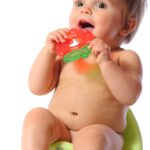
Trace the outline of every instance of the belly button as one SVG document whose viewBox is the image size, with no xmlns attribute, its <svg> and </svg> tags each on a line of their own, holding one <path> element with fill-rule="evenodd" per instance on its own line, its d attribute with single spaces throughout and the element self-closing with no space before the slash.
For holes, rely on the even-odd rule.
<svg viewBox="0 0 150 150">
<path fill-rule="evenodd" d="M 70 113 L 74 116 L 78 116 L 78 113 L 76 112 L 72 112 Z"/>
</svg>

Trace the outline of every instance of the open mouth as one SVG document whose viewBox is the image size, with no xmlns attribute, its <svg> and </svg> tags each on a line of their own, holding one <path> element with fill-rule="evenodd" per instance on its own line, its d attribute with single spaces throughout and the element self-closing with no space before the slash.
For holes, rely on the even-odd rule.
<svg viewBox="0 0 150 150">
<path fill-rule="evenodd" d="M 82 21 L 79 21 L 79 27 L 82 29 L 93 29 L 94 27 L 95 26 L 90 23 L 84 20 L 80 20 Z"/>
</svg>

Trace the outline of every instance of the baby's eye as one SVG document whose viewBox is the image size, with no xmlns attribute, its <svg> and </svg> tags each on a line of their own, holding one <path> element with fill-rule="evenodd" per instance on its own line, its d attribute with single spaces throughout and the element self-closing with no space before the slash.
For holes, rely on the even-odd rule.
<svg viewBox="0 0 150 150">
<path fill-rule="evenodd" d="M 103 2 L 98 2 L 96 5 L 96 7 L 101 8 L 106 8 L 106 4 Z"/>
<path fill-rule="evenodd" d="M 78 0 L 75 4 L 76 7 L 82 7 L 84 5 L 83 2 L 79 1 Z"/>
</svg>

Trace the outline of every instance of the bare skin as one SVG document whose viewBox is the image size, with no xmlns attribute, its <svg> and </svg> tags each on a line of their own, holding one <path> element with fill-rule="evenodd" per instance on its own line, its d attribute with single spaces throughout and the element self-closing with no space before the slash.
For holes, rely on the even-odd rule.
<svg viewBox="0 0 150 150">
<path fill-rule="evenodd" d="M 113 20 L 108 22 L 111 25 L 106 27 L 105 33 L 99 30 L 99 26 L 94 23 L 94 28 L 90 28 L 90 30 L 96 37 L 89 45 L 93 53 L 85 60 L 81 59 L 71 63 L 64 63 L 56 54 L 55 45 L 59 42 L 66 42 L 68 29 L 60 29 L 49 33 L 45 45 L 37 57 L 32 67 L 29 78 L 29 86 L 32 92 L 39 95 L 45 94 L 56 88 L 53 96 L 50 102 L 48 109 L 40 108 L 33 109 L 27 116 L 24 121 L 22 150 L 48 150 L 48 145 L 58 140 L 72 141 L 74 150 L 121 150 L 123 143 L 122 134 L 126 125 L 126 114 L 129 106 L 135 103 L 141 91 L 141 85 L 142 69 L 140 60 L 138 56 L 135 52 L 121 49 L 120 45 L 127 33 L 129 34 L 134 26 L 128 28 L 126 33 L 124 34 L 120 25 L 121 17 L 116 18 L 116 24 L 115 29 L 111 28 Z M 92 5 L 91 0 L 86 0 L 83 9 L 81 6 L 78 11 L 74 7 L 71 14 L 70 27 L 74 27 L 79 28 L 78 23 L 76 26 L 76 17 L 74 12 L 77 11 L 82 19 L 88 17 L 81 17 L 80 13 L 84 13 L 81 15 L 90 15 L 96 10 L 92 10 Z M 106 17 L 112 17 L 112 12 L 118 15 L 118 10 L 117 11 L 112 10 L 111 15 L 103 14 Z M 120 12 L 122 9 L 120 3 Z M 108 29 L 110 34 L 107 35 Z"/>
</svg>

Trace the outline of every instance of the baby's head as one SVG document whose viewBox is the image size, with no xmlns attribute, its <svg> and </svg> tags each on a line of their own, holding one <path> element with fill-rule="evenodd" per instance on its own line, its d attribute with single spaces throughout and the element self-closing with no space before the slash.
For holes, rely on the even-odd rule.
<svg viewBox="0 0 150 150">
<path fill-rule="evenodd" d="M 136 26 L 134 30 L 128 35 L 126 36 L 125 41 L 127 43 L 131 41 L 138 29 L 140 24 L 145 11 L 146 4 L 147 4 L 146 0 L 123 0 L 124 2 L 124 23 L 125 27 L 128 23 L 128 20 L 129 22 L 131 18 L 135 18 L 136 20 Z"/>
<path fill-rule="evenodd" d="M 84 29 L 89 30 L 98 38 L 100 38 L 107 42 L 111 47 L 115 47 L 119 46 L 122 42 L 126 42 L 126 43 L 130 42 L 133 37 L 135 34 L 139 26 L 143 16 L 145 9 L 146 4 L 146 0 L 73 0 L 74 5 L 73 6 L 70 17 L 70 27 L 73 28 L 80 28 Z"/>
</svg>

